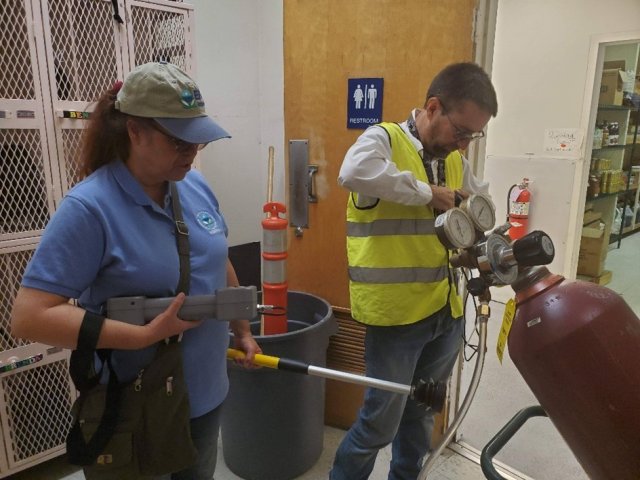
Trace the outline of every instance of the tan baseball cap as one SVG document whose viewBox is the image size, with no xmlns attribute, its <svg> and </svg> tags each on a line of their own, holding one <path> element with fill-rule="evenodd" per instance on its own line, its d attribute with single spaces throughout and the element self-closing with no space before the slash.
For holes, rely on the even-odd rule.
<svg viewBox="0 0 640 480">
<path fill-rule="evenodd" d="M 165 62 L 145 63 L 135 68 L 126 76 L 123 84 L 117 95 L 115 108 L 124 113 L 135 116 L 153 119 L 172 135 L 186 142 L 201 144 L 208 143 L 223 138 L 230 138 L 229 134 L 206 114 L 204 101 L 197 85 L 188 75 L 175 65 Z"/>
</svg>

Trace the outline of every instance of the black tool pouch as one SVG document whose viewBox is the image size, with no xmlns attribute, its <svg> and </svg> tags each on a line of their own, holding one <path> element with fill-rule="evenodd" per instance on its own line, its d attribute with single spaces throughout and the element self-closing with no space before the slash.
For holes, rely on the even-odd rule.
<svg viewBox="0 0 640 480">
<path fill-rule="evenodd" d="M 67 438 L 67 453 L 70 462 L 84 467 L 87 480 L 112 478 L 125 479 L 139 479 L 181 470 L 194 464 L 197 453 L 191 441 L 188 394 L 183 376 L 181 342 L 168 343 L 161 342 L 152 362 L 140 372 L 134 381 L 120 384 L 111 365 L 110 352 L 101 352 L 100 356 L 104 357 L 103 365 L 109 369 L 109 382 L 87 387 L 86 381 L 77 383 L 80 394 L 72 409 L 74 422 Z M 72 357 L 71 371 L 77 373 L 79 367 Z"/>
</svg>

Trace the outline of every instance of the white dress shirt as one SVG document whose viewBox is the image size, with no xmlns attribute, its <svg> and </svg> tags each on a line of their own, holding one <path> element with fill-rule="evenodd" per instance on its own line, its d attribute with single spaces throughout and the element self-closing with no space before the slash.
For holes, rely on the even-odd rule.
<svg viewBox="0 0 640 480">
<path fill-rule="evenodd" d="M 353 192 L 358 193 L 358 206 L 364 207 L 372 205 L 379 199 L 407 205 L 425 205 L 430 203 L 432 199 L 432 191 L 430 185 L 419 180 L 409 171 L 399 171 L 395 163 L 391 160 L 392 154 L 388 134 L 382 127 L 372 126 L 365 130 L 347 152 L 343 161 L 338 178 L 339 185 Z M 473 175 L 468 160 L 463 156 L 463 190 L 469 193 L 488 193 L 488 183 L 479 180 Z M 413 144 L 421 158 L 423 157 L 423 145 L 409 131 L 406 121 L 399 124 L 405 134 Z M 434 171 L 434 178 L 437 178 L 436 161 L 431 163 Z M 415 120 L 416 110 L 412 110 L 412 115 Z"/>
</svg>

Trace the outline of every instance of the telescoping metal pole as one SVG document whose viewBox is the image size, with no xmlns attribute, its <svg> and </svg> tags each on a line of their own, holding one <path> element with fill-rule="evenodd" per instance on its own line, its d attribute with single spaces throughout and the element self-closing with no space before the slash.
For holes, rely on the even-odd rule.
<svg viewBox="0 0 640 480">
<path fill-rule="evenodd" d="M 438 412 L 442 410 L 446 396 L 446 382 L 421 381 L 415 385 L 407 385 L 398 383 L 316 366 L 295 360 L 261 354 L 256 354 L 253 363 L 259 366 L 331 379 L 380 389 L 406 395 L 421 403 L 425 404 L 425 408 L 431 408 Z M 227 349 L 227 359 L 242 359 L 246 356 L 242 351 L 234 349 Z"/>
</svg>

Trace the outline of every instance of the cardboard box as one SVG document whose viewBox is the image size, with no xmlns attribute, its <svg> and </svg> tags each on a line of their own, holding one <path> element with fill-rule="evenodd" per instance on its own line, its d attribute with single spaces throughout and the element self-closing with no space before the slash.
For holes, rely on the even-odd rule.
<svg viewBox="0 0 640 480">
<path fill-rule="evenodd" d="M 626 80 L 630 78 L 625 70 L 625 60 L 604 61 L 599 100 L 599 104 L 606 105 L 623 105 L 623 85 Z"/>
<path fill-rule="evenodd" d="M 623 83 L 623 74 L 625 74 L 621 69 L 608 69 L 607 70 L 603 70 L 598 103 L 602 105 L 622 105 L 623 95 L 622 85 Z"/>
<path fill-rule="evenodd" d="M 603 213 L 590 210 L 584 212 L 583 222 L 583 226 L 586 226 L 591 224 L 601 219 Z"/>
<path fill-rule="evenodd" d="M 609 61 L 604 61 L 603 65 L 603 69 L 616 69 L 625 70 L 625 64 L 626 66 L 625 60 L 611 60 Z"/>
<path fill-rule="evenodd" d="M 598 239 L 603 235 L 605 227 L 605 223 L 599 222 L 594 222 L 588 225 L 583 226 L 582 231 L 582 237 L 587 238 Z"/>
<path fill-rule="evenodd" d="M 601 275 L 596 277 L 592 277 L 581 275 L 577 276 L 578 280 L 586 281 L 600 285 L 606 285 L 611 282 L 612 276 L 612 271 L 604 270 Z"/>
<path fill-rule="evenodd" d="M 579 253 L 577 272 L 579 275 L 583 275 L 591 277 L 598 277 L 604 272 L 604 265 L 608 248 L 608 236 L 604 234 L 606 229 L 598 229 L 598 233 L 596 237 L 590 236 L 582 236 Z M 588 234 L 597 234 L 594 232 L 588 232 Z"/>
</svg>

